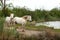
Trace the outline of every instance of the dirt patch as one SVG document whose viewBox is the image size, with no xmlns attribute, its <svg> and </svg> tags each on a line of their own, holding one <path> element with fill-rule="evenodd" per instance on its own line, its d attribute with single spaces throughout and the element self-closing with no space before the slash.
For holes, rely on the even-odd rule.
<svg viewBox="0 0 60 40">
<path fill-rule="evenodd" d="M 38 31 L 30 30 L 26 30 L 23 32 L 22 33 L 22 29 L 17 29 L 17 31 L 21 34 L 28 36 L 34 36 L 32 35 L 37 36 L 38 36 L 38 35 L 43 33 L 45 31 Z"/>
</svg>

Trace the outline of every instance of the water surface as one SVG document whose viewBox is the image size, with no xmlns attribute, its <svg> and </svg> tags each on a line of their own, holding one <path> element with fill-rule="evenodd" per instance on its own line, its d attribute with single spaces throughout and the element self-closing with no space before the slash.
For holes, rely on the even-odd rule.
<svg viewBox="0 0 60 40">
<path fill-rule="evenodd" d="M 60 21 L 50 21 L 48 22 L 36 23 L 35 27 L 36 26 L 44 25 L 50 27 L 54 27 L 54 29 L 60 29 Z"/>
</svg>

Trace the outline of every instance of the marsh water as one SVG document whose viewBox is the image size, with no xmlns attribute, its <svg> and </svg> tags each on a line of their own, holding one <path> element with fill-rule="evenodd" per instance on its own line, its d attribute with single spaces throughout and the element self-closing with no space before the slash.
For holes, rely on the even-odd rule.
<svg viewBox="0 0 60 40">
<path fill-rule="evenodd" d="M 50 27 L 54 27 L 54 29 L 60 29 L 60 21 L 50 21 L 46 22 L 36 23 L 35 27 L 36 26 L 44 25 Z"/>
</svg>

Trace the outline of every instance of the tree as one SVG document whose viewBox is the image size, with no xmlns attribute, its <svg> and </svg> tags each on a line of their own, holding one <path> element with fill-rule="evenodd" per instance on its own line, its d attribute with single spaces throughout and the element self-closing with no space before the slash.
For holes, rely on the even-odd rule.
<svg viewBox="0 0 60 40">
<path fill-rule="evenodd" d="M 6 2 L 6 0 L 0 0 L 2 4 L 2 13 L 5 14 Z"/>
</svg>

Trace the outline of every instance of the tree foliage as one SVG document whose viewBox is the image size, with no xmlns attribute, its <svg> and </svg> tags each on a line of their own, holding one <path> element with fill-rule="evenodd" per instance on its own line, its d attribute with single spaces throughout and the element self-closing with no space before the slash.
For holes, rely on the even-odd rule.
<svg viewBox="0 0 60 40">
<path fill-rule="evenodd" d="M 48 11 L 49 10 L 46 10 L 42 9 L 44 10 L 39 9 L 33 10 L 35 11 L 32 11 L 24 7 L 22 8 L 18 7 L 15 7 L 11 4 L 13 3 L 6 5 L 5 12 L 4 14 L 2 11 L 3 10 L 0 10 L 0 14 L 1 18 L 2 16 L 6 17 L 4 16 L 9 16 L 11 14 L 9 13 L 14 13 L 15 16 L 17 16 L 21 17 L 25 15 L 31 15 L 33 20 L 38 21 L 36 22 L 45 21 L 53 21 L 60 20 L 60 9 L 56 8 L 54 8 Z M 0 4 L 0 6 L 1 6 L 1 5 Z M 0 7 L 0 9 L 1 9 L 1 8 Z"/>
</svg>

